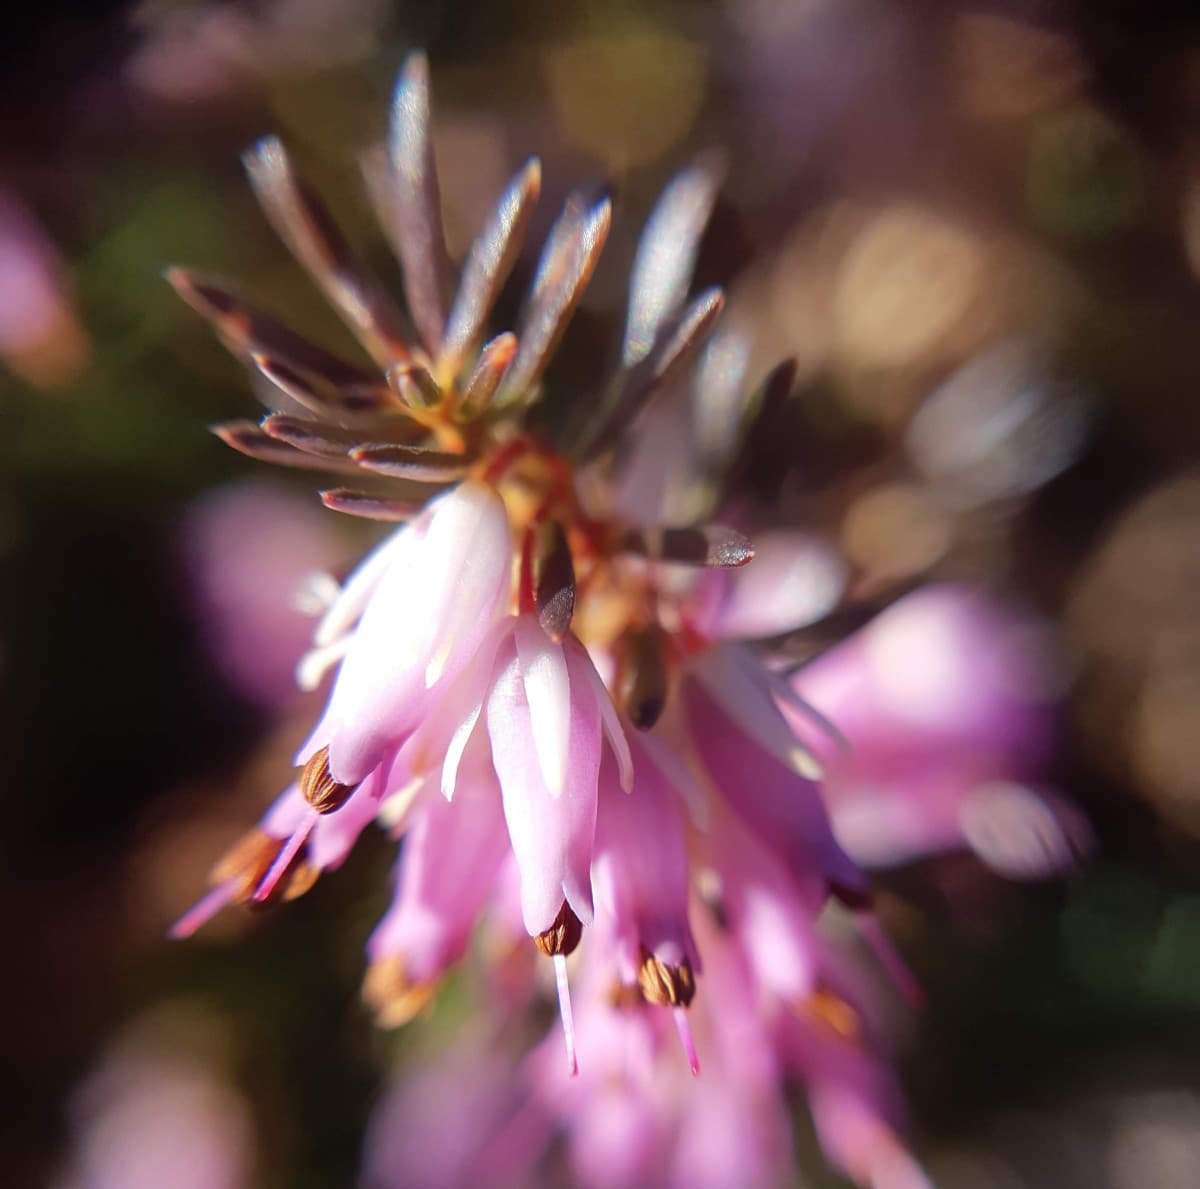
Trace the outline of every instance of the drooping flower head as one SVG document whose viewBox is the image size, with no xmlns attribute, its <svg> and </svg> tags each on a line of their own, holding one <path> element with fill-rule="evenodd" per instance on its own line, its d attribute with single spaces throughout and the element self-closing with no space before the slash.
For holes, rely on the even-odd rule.
<svg viewBox="0 0 1200 1189">
<path fill-rule="evenodd" d="M 213 889 L 175 928 L 184 936 L 228 903 L 293 898 L 347 858 L 362 829 L 377 819 L 400 841 L 392 904 L 369 940 L 365 997 L 383 1025 L 399 1025 L 418 1013 L 468 945 L 478 919 L 526 934 L 553 964 L 573 1082 L 564 1104 L 586 1095 L 624 1120 L 647 1169 L 669 1163 L 688 1184 L 709 1168 L 713 1134 L 757 1137 L 762 1180 L 778 1170 L 782 1078 L 799 1077 L 821 1095 L 818 1123 L 835 1159 L 866 1184 L 900 1184 L 879 1170 L 908 1166 L 891 1120 L 856 1071 L 880 1065 L 816 923 L 832 896 L 863 909 L 869 894 L 864 874 L 838 842 L 821 794 L 822 755 L 842 737 L 745 643 L 817 619 L 837 601 L 845 576 L 832 552 L 799 534 L 774 534 L 757 580 L 747 537 L 708 518 L 720 507 L 720 466 L 735 452 L 748 354 L 735 334 L 707 341 L 724 301 L 718 289 L 687 299 L 699 239 L 714 202 L 720 169 L 705 157 L 672 181 L 651 217 L 634 262 L 628 316 L 616 374 L 579 401 L 566 433 L 551 438 L 531 421 L 548 361 L 594 268 L 610 224 L 610 203 L 572 196 L 548 235 L 517 330 L 488 336 L 485 322 L 517 258 L 541 180 L 536 160 L 517 172 L 450 284 L 430 137 L 427 65 L 414 55 L 399 79 L 388 145 L 365 165 L 371 195 L 403 269 L 407 315 L 363 269 L 278 140 L 265 139 L 246 156 L 249 177 L 271 223 L 356 336 L 371 366 L 345 361 L 311 345 L 221 281 L 177 268 L 169 279 L 251 371 L 267 416 L 218 427 L 221 438 L 250 457 L 339 477 L 320 497 L 334 511 L 398 525 L 340 586 L 332 583 L 297 680 L 309 689 L 333 675 L 326 708 L 296 757 L 297 777 L 264 818 L 214 869 Z M 568 990 L 568 958 L 577 951 L 583 991 L 578 1031 Z M 708 1053 L 719 1079 L 690 1101 L 687 1088 Z M 662 1032 L 679 1034 L 686 1057 L 666 1076 Z M 577 1158 L 587 1165 L 599 1140 L 578 1114 Z M 870 1153 L 844 1151 L 850 1126 L 878 1140 Z M 683 401 L 685 364 L 699 359 L 691 407 Z M 681 1138 L 673 1156 L 661 1144 L 667 1131 Z"/>
</svg>

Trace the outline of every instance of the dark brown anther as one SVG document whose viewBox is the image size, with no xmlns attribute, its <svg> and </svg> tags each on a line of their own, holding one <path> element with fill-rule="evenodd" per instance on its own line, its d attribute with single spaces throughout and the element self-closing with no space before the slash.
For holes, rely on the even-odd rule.
<svg viewBox="0 0 1200 1189">
<path fill-rule="evenodd" d="M 655 1006 L 686 1007 L 692 1002 L 696 989 L 695 977 L 689 960 L 685 958 L 680 965 L 676 966 L 663 962 L 643 947 L 641 951 L 642 960 L 638 978 L 643 996 L 647 1002 Z"/>
<path fill-rule="evenodd" d="M 330 772 L 328 747 L 323 747 L 311 757 L 305 765 L 300 780 L 301 791 L 307 802 L 320 814 L 329 814 L 341 808 L 358 786 L 342 784 L 334 780 Z"/>
<path fill-rule="evenodd" d="M 301 848 L 267 900 L 259 904 L 251 899 L 287 840 L 272 837 L 260 828 L 255 828 L 246 834 L 218 860 L 210 872 L 209 881 L 214 886 L 235 880 L 230 901 L 260 907 L 298 898 L 315 884 L 320 872 L 306 861 L 306 848 Z"/>
<path fill-rule="evenodd" d="M 534 937 L 534 943 L 540 952 L 547 957 L 553 957 L 559 955 L 568 956 L 577 948 L 582 936 L 582 924 L 564 900 L 554 921 L 548 929 Z"/>
<path fill-rule="evenodd" d="M 559 642 L 566 636 L 571 624 L 575 602 L 575 579 L 573 561 L 567 537 L 562 527 L 556 522 L 552 522 L 545 527 L 545 539 L 539 542 L 541 558 L 538 570 L 535 602 L 539 623 L 552 640 Z"/>
<path fill-rule="evenodd" d="M 632 631 L 625 635 L 618 695 L 619 703 L 632 724 L 640 730 L 648 730 L 656 724 L 666 707 L 670 689 L 670 673 L 666 655 L 667 637 L 657 624 L 646 628 Z"/>
</svg>

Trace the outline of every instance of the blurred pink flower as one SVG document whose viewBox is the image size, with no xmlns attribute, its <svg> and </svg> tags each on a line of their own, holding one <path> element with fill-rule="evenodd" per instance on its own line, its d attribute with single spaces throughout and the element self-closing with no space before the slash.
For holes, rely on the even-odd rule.
<svg viewBox="0 0 1200 1189">
<path fill-rule="evenodd" d="M 52 241 L 31 211 L 16 196 L 0 189 L 0 277 L 4 278 L 0 294 L 0 358 L 14 371 L 36 387 L 61 387 L 70 383 L 86 366 L 90 353 L 90 343 L 77 315 L 66 267 Z"/>
<path fill-rule="evenodd" d="M 69 1166 L 58 1189 L 159 1189 L 166 1184 L 181 1189 L 250 1189 L 253 1174 L 254 1134 L 248 1106 L 239 1093 L 212 1068 L 191 1057 L 119 1045 L 76 1091 L 71 1102 L 72 1152 Z"/>
<path fill-rule="evenodd" d="M 686 300 L 700 235 L 715 197 L 719 165 L 701 158 L 659 200 L 635 258 L 621 362 L 566 438 L 549 436 L 527 412 L 542 396 L 544 368 L 594 268 L 611 220 L 610 204 L 573 195 L 550 232 L 518 331 L 486 338 L 483 326 L 517 253 L 541 179 L 536 161 L 519 170 L 468 254 L 452 295 L 429 128 L 430 100 L 424 58 L 411 57 L 398 85 L 388 146 L 366 164 L 380 218 L 402 261 L 409 318 L 359 265 L 278 141 L 268 138 L 247 154 L 248 173 L 270 221 L 355 333 L 376 371 L 329 356 L 213 278 L 173 269 L 171 281 L 252 370 L 274 413 L 217 428 L 224 440 L 250 457 L 334 473 L 348 484 L 321 492 L 330 509 L 402 524 L 327 598 L 299 677 L 307 687 L 336 672 L 324 715 L 297 756 L 298 782 L 213 873 L 214 889 L 175 929 L 186 934 L 227 902 L 290 898 L 342 860 L 372 818 L 401 840 L 392 904 L 370 941 L 365 996 L 383 1024 L 398 1025 L 420 1012 L 483 918 L 508 946 L 523 933 L 550 960 L 563 1028 L 526 1062 L 519 1095 L 498 1084 L 487 1054 L 460 1062 L 478 1117 L 466 1120 L 460 1157 L 417 1158 L 429 1136 L 396 1134 L 430 1112 L 401 1088 L 367 1158 L 369 1183 L 448 1185 L 486 1180 L 493 1146 L 536 1159 L 536 1135 L 565 1130 L 575 1175 L 587 1185 L 774 1184 L 789 1170 L 785 1085 L 798 1079 L 810 1089 L 818 1133 L 832 1161 L 870 1189 L 915 1189 L 924 1179 L 905 1147 L 883 1040 L 868 1015 L 855 973 L 818 927 L 832 899 L 852 903 L 859 928 L 884 951 L 845 813 L 856 772 L 895 781 L 895 800 L 923 765 L 976 763 L 955 813 L 961 838 L 995 860 L 1024 806 L 993 786 L 1048 746 L 1049 728 L 989 615 L 942 591 L 925 617 L 897 606 L 862 636 L 809 668 L 792 689 L 749 638 L 782 633 L 826 615 L 841 596 L 846 570 L 828 547 L 798 532 L 768 533 L 757 578 L 754 546 L 741 532 L 708 519 L 721 501 L 711 445 L 694 449 L 691 405 L 654 405 L 701 348 L 724 302 L 716 289 Z M 700 370 L 692 393 L 699 421 L 725 417 L 744 379 L 745 352 L 720 350 Z M 920 803 L 918 843 L 945 843 L 944 812 Z M 660 448 L 673 477 L 659 484 L 647 462 Z M 509 980 L 503 1002 L 521 1003 L 520 979 Z"/>
<path fill-rule="evenodd" d="M 950 849 L 968 848 L 1002 874 L 1012 878 L 1040 878 L 1067 870 L 1090 848 L 1090 830 L 1084 816 L 1044 781 L 1052 753 L 1058 705 L 1065 683 L 1065 659 L 1044 625 L 967 586 L 944 585 L 913 592 L 886 610 L 868 626 L 801 669 L 791 681 L 795 691 L 835 723 L 850 745 L 844 748 L 817 732 L 786 696 L 780 701 L 783 711 L 821 757 L 826 772 L 821 785 L 839 841 L 866 867 L 886 867 Z"/>
<path fill-rule="evenodd" d="M 234 483 L 201 496 L 186 512 L 181 526 L 182 550 L 198 620 L 212 658 L 234 689 L 249 700 L 267 707 L 279 706 L 296 697 L 295 667 L 311 644 L 312 619 L 296 602 L 306 580 L 311 574 L 337 569 L 346 551 L 333 527 L 307 501 L 276 484 L 260 480 Z"/>
</svg>

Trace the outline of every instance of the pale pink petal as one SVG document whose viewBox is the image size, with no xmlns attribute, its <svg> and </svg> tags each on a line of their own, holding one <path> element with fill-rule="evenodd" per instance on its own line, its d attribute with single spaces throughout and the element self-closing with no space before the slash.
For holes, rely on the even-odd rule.
<svg viewBox="0 0 1200 1189">
<path fill-rule="evenodd" d="M 476 731 L 490 686 L 497 651 L 510 636 L 517 621 L 515 617 L 507 617 L 498 623 L 481 644 L 472 662 L 456 680 L 451 682 L 433 706 L 402 751 L 411 771 L 422 776 L 441 765 L 440 785 L 442 794 L 448 801 L 453 798 L 464 753 Z"/>
<path fill-rule="evenodd" d="M 643 750 L 641 738 L 634 742 L 637 761 L 635 785 L 628 796 L 620 790 L 612 758 L 605 754 L 600 776 L 593 878 L 596 893 L 613 919 L 624 961 L 623 978 L 636 977 L 638 954 L 642 946 L 668 964 L 679 966 L 685 958 L 697 965 L 697 955 L 688 920 L 689 863 L 682 801 Z"/>
<path fill-rule="evenodd" d="M 530 713 L 534 745 L 543 782 L 554 797 L 561 794 L 566 775 L 571 713 L 570 680 L 563 646 L 550 640 L 533 615 L 521 615 L 515 626 L 515 637 L 524 690 Z"/>
<path fill-rule="evenodd" d="M 393 953 L 404 956 L 406 976 L 417 982 L 431 982 L 463 954 L 476 918 L 492 890 L 508 847 L 498 791 L 486 760 L 486 750 L 479 745 L 472 751 L 483 754 L 470 764 L 470 779 L 465 781 L 462 795 L 452 804 L 437 796 L 426 799 L 416 813 L 402 850 L 398 868 L 395 902 L 369 940 L 368 949 L 373 961 Z"/>
<path fill-rule="evenodd" d="M 575 682 L 571 690 L 570 745 L 562 794 L 555 798 L 544 784 L 537 754 L 530 710 L 514 642 L 503 644 L 497 659 L 497 675 L 487 703 L 486 719 L 495 770 L 501 785 L 505 818 L 521 876 L 522 913 L 528 933 L 534 936 L 550 927 L 565 899 L 580 920 L 589 924 L 593 914 L 590 873 L 596 813 L 596 790 L 600 764 L 600 726 L 592 697 Z"/>
<path fill-rule="evenodd" d="M 693 825 L 700 830 L 707 830 L 709 813 L 706 792 L 699 781 L 678 753 L 654 731 L 640 733 L 639 740 L 643 751 L 669 785 L 683 800 Z"/>
<path fill-rule="evenodd" d="M 425 608 L 434 626 L 434 646 L 425 671 L 425 685 L 432 686 L 452 664 L 453 656 L 469 658 L 480 638 L 492 625 L 507 600 L 511 583 L 512 551 L 511 531 L 503 502 L 493 489 L 476 482 L 466 482 L 444 501 L 430 526 L 420 581 L 428 584 Z"/>
<path fill-rule="evenodd" d="M 627 739 L 615 706 L 609 693 L 586 650 L 572 635 L 564 641 L 564 649 L 576 683 L 582 679 L 594 695 L 604 734 L 617 761 L 621 786 L 624 790 L 629 791 L 633 780 L 633 763 Z"/>
<path fill-rule="evenodd" d="M 860 889 L 866 886 L 862 873 L 836 842 L 818 786 L 779 762 L 778 758 L 760 745 L 760 740 L 742 731 L 742 722 L 731 715 L 728 701 L 716 702 L 710 687 L 689 678 L 681 683 L 680 698 L 693 747 L 725 802 L 750 829 L 800 875 L 817 875 L 846 888 Z"/>
<path fill-rule="evenodd" d="M 342 783 L 353 784 L 378 763 L 383 750 L 409 735 L 429 710 L 431 679 L 442 676 L 451 681 L 472 661 L 500 614 L 511 584 L 511 541 L 504 504 L 494 492 L 480 484 L 466 483 L 434 503 L 427 533 L 401 566 L 391 565 L 379 581 L 363 613 L 333 691 L 325 718 L 306 746 L 308 754 L 328 742 L 331 773 Z"/>
<path fill-rule="evenodd" d="M 318 648 L 332 643 L 345 633 L 357 622 L 384 574 L 393 565 L 404 565 L 406 557 L 423 537 L 428 524 L 428 517 L 423 517 L 389 534 L 351 573 L 319 622 L 314 632 L 313 641 Z"/>
<path fill-rule="evenodd" d="M 310 807 L 303 796 L 298 783 L 293 783 L 274 801 L 263 816 L 261 824 L 265 832 L 274 838 L 281 839 L 290 836 L 299 826 L 310 811 Z"/>
<path fill-rule="evenodd" d="M 693 661 L 691 672 L 704 686 L 708 693 L 750 739 L 784 765 L 806 779 L 818 779 L 822 769 L 812 753 L 795 735 L 780 711 L 773 695 L 770 673 L 749 653 L 737 645 L 722 645 L 707 650 Z"/>
<path fill-rule="evenodd" d="M 801 1001 L 814 990 L 821 949 L 814 921 L 825 896 L 823 888 L 814 891 L 795 880 L 774 852 L 725 810 L 713 831 L 702 839 L 702 853 L 719 878 L 721 902 L 731 935 L 736 941 L 748 965 L 746 980 L 792 1004 Z"/>
</svg>

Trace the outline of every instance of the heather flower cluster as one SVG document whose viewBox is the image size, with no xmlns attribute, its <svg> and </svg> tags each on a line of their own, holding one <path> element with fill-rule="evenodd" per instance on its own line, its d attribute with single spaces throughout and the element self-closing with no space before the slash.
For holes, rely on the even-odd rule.
<svg viewBox="0 0 1200 1189">
<path fill-rule="evenodd" d="M 530 423 L 546 366 L 596 263 L 610 225 L 610 203 L 573 196 L 549 233 L 517 331 L 486 337 L 485 322 L 516 258 L 541 182 L 536 160 L 518 172 L 468 253 L 452 292 L 430 142 L 427 65 L 414 55 L 398 83 L 388 146 L 366 163 L 370 192 L 403 268 L 407 317 L 362 268 L 278 141 L 266 139 L 247 154 L 248 175 L 270 221 L 361 342 L 375 370 L 319 350 L 218 280 L 175 269 L 169 279 L 251 369 L 268 416 L 218 427 L 223 440 L 251 457 L 339 477 L 321 496 L 331 510 L 399 524 L 340 585 L 331 578 L 309 583 L 321 613 L 297 678 L 308 689 L 333 676 L 326 709 L 296 757 L 298 774 L 257 827 L 215 865 L 212 890 L 173 930 L 185 937 L 227 904 L 293 899 L 346 860 L 363 829 L 377 821 L 400 841 L 392 904 L 370 938 L 364 996 L 383 1026 L 404 1024 L 427 1004 L 478 928 L 530 940 L 552 965 L 566 1045 L 530 1056 L 541 1115 L 569 1133 L 579 1174 L 591 1183 L 745 1184 L 774 1181 L 788 1163 L 786 1083 L 804 1083 L 826 1154 L 860 1184 L 899 1189 L 925 1182 L 901 1141 L 902 1121 L 883 1048 L 850 964 L 816 927 L 831 898 L 845 902 L 890 961 L 883 936 L 869 925 L 867 877 L 836 838 L 819 783 L 825 768 L 847 763 L 844 735 L 746 640 L 783 633 L 825 612 L 845 581 L 837 559 L 802 535 L 773 533 L 758 559 L 748 537 L 707 517 L 720 506 L 719 462 L 735 449 L 746 353 L 732 336 L 708 340 L 724 299 L 717 289 L 687 299 L 696 250 L 720 181 L 717 163 L 704 158 L 673 181 L 653 213 L 636 256 L 620 364 L 564 435 L 551 440 Z M 697 360 L 693 415 L 674 418 L 688 365 Z M 460 1176 L 490 1177 L 486 1161 Z"/>
</svg>

